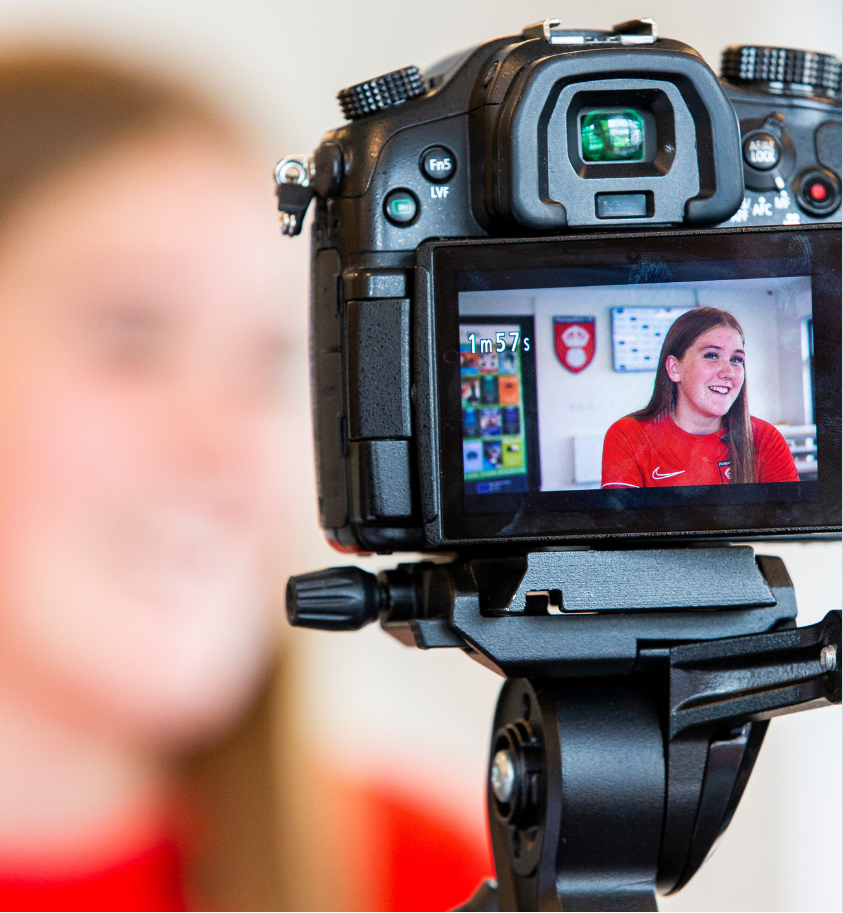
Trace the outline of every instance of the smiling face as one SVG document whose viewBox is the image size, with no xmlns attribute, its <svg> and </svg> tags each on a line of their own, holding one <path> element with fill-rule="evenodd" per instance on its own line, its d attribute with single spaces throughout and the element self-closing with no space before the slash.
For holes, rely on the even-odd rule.
<svg viewBox="0 0 843 913">
<path fill-rule="evenodd" d="M 745 355 L 741 335 L 730 326 L 719 326 L 705 332 L 695 339 L 681 359 L 668 355 L 665 365 L 669 377 L 676 385 L 676 405 L 674 419 L 681 428 L 695 434 L 712 433 L 722 428 L 722 420 L 739 395 L 745 379 Z"/>
<path fill-rule="evenodd" d="M 283 521 L 309 512 L 308 463 L 294 355 L 297 315 L 285 313 L 269 182 L 254 180 L 236 155 L 215 147 L 213 138 L 186 135 L 151 140 L 115 151 L 58 184 L 48 184 L 7 221 L 0 243 L 0 685 L 51 705 L 52 710 L 136 740 L 178 747 L 214 731 L 243 706 L 274 648 L 278 617 L 277 568 Z"/>
</svg>

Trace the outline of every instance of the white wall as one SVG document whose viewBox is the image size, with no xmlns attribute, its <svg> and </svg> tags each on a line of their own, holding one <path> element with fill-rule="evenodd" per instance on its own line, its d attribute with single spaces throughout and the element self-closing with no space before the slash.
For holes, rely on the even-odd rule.
<svg viewBox="0 0 843 913">
<path fill-rule="evenodd" d="M 269 176 L 276 157 L 313 148 L 322 133 L 342 122 L 334 94 L 342 87 L 412 62 L 422 66 L 448 53 L 495 35 L 516 33 L 524 24 L 558 14 L 572 25 L 604 26 L 640 15 L 654 16 L 663 34 L 687 41 L 716 68 L 722 48 L 731 43 L 783 44 L 841 54 L 843 8 L 838 0 L 596 0 L 586 5 L 544 0 L 426 0 L 422 3 L 401 0 L 23 0 L 0 0 L 0 42 L 49 39 L 93 45 L 134 58 L 152 61 L 190 79 L 222 99 L 260 138 Z M 482 819 L 487 740 L 499 680 L 455 650 L 426 654 L 406 649 L 375 629 L 358 635 L 305 634 L 302 684 L 314 737 L 350 768 L 399 779 L 422 792 L 446 797 L 469 817 Z M 841 713 L 836 709 L 802 714 L 775 721 L 742 804 L 718 852 L 684 892 L 660 903 L 665 910 L 828 910 L 841 909 Z M 841 605 L 839 544 L 765 546 L 763 551 L 784 553 L 797 588 L 803 623 Z M 299 517 L 294 534 L 298 549 L 308 547 L 302 570 L 338 563 L 339 556 L 322 543 L 316 524 L 315 495 L 313 512 Z M 279 254 L 289 263 L 290 281 L 283 293 L 297 297 L 304 316 L 308 245 L 304 236 L 297 241 L 279 241 Z M 307 428 L 290 435 L 309 450 Z M 302 476 L 295 483 L 313 489 L 312 477 Z"/>
</svg>

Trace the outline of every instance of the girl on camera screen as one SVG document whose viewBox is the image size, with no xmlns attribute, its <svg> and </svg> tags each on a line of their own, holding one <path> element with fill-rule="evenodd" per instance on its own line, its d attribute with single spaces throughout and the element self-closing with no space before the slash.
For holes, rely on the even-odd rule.
<svg viewBox="0 0 843 913">
<path fill-rule="evenodd" d="M 605 435 L 602 465 L 602 488 L 631 488 L 799 481 L 793 458 L 783 437 L 773 425 L 750 415 L 747 393 L 744 332 L 735 317 L 727 311 L 703 306 L 683 314 L 672 325 L 665 338 L 660 355 L 652 397 L 646 407 L 615 422 Z"/>
</svg>

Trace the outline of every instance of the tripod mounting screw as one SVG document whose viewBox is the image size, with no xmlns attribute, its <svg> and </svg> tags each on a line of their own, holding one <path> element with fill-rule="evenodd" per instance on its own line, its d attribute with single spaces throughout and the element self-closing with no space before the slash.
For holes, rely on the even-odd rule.
<svg viewBox="0 0 843 913">
<path fill-rule="evenodd" d="M 514 792 L 516 775 L 514 762 L 509 751 L 505 749 L 497 750 L 493 760 L 490 773 L 491 786 L 495 796 L 500 802 L 506 804 L 511 800 Z"/>
<path fill-rule="evenodd" d="M 543 771 L 542 747 L 538 735 L 525 719 L 518 719 L 499 730 L 495 738 L 495 747 L 489 772 L 489 784 L 500 819 L 518 829 L 534 827 L 539 799 L 539 780 Z"/>
<path fill-rule="evenodd" d="M 820 656 L 820 663 L 824 672 L 832 672 L 836 670 L 838 665 L 837 658 L 838 649 L 836 644 L 828 644 L 822 648 Z"/>
</svg>

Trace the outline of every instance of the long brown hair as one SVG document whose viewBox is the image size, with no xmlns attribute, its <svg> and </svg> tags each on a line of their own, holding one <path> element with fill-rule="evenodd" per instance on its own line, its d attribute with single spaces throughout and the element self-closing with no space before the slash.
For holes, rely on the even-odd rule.
<svg viewBox="0 0 843 913">
<path fill-rule="evenodd" d="M 0 49 L 0 231 L 13 228 L 13 214 L 62 178 L 71 179 L 81 167 L 124 146 L 194 134 L 207 139 L 210 147 L 249 153 L 238 125 L 197 94 L 165 77 L 127 66 L 92 53 L 61 48 Z M 263 697 L 236 729 L 222 741 L 204 747 L 183 762 L 180 780 L 199 815 L 198 851 L 188 861 L 187 884 L 203 909 L 297 909 L 288 898 L 304 877 L 283 872 L 277 792 L 278 716 L 275 684 L 267 683 Z M 300 859 L 298 833 L 295 859 Z"/>
<path fill-rule="evenodd" d="M 652 397 L 648 405 L 629 416 L 640 421 L 651 421 L 672 415 L 675 409 L 677 397 L 676 383 L 670 379 L 666 366 L 668 356 L 681 360 L 694 341 L 709 330 L 719 327 L 728 327 L 736 331 L 745 345 L 744 332 L 735 317 L 729 312 L 711 307 L 700 307 L 689 311 L 677 318 L 666 334 L 660 354 Z M 731 463 L 731 483 L 756 482 L 755 450 L 748 404 L 746 376 L 739 393 L 723 420 Z"/>
<path fill-rule="evenodd" d="M 236 129 L 203 98 L 164 77 L 123 66 L 97 54 L 61 49 L 24 47 L 19 49 L 0 49 L 0 220 L 5 221 L 20 201 L 25 202 L 34 191 L 52 186 L 58 177 L 75 174 L 81 165 L 126 143 L 166 137 L 173 133 L 200 133 L 212 137 L 217 146 L 241 147 Z"/>
</svg>

